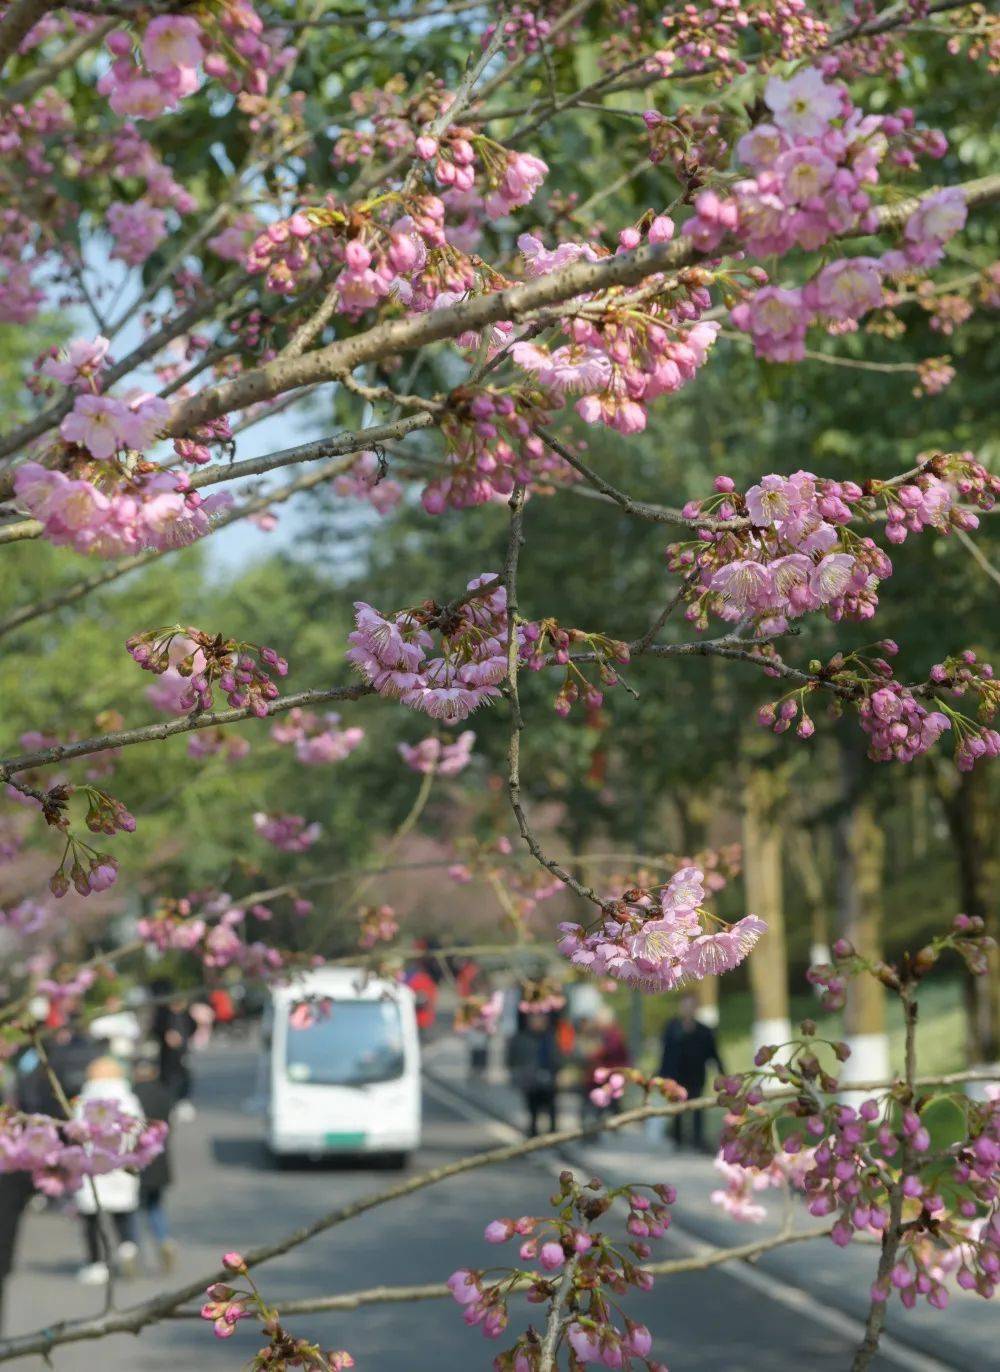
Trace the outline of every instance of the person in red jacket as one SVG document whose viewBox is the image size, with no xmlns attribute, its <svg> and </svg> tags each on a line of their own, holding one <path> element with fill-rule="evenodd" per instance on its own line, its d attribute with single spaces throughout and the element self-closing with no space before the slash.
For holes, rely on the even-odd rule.
<svg viewBox="0 0 1000 1372">
<path fill-rule="evenodd" d="M 581 1098 L 581 1122 L 586 1123 L 607 1111 L 617 1113 L 621 1104 L 616 1100 L 607 1107 L 596 1106 L 590 1099 L 590 1093 L 598 1083 L 596 1077 L 599 1068 L 605 1071 L 630 1065 L 630 1056 L 627 1042 L 610 1006 L 601 1005 L 582 1031 L 580 1037 L 582 1053 Z"/>
<path fill-rule="evenodd" d="M 431 1028 L 435 1022 L 438 993 L 437 984 L 424 965 L 419 964 L 408 972 L 405 979 L 415 996 L 417 1026 L 422 1034 Z"/>
</svg>

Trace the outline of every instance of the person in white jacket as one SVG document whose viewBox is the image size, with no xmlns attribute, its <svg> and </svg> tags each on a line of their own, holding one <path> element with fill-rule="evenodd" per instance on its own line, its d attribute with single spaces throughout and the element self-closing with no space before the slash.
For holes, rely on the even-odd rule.
<svg viewBox="0 0 1000 1372">
<path fill-rule="evenodd" d="M 135 1216 L 139 1201 L 139 1177 L 133 1172 L 122 1168 L 85 1180 L 73 1199 L 83 1220 L 87 1262 L 78 1272 L 78 1280 L 87 1285 L 101 1285 L 109 1280 L 108 1256 L 113 1244 L 116 1267 L 126 1276 L 134 1275 L 138 1256 Z M 142 1107 L 125 1077 L 124 1068 L 112 1057 L 99 1057 L 90 1064 L 84 1085 L 75 1103 L 74 1113 L 79 1118 L 84 1116 L 87 1102 L 110 1101 L 123 1113 L 135 1118 L 138 1127 L 144 1120 Z M 109 1222 L 114 1234 L 101 1231 L 101 1216 Z"/>
</svg>

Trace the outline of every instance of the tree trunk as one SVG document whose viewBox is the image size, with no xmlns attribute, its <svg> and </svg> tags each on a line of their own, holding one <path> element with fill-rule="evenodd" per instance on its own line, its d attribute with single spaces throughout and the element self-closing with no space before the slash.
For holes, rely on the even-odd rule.
<svg viewBox="0 0 1000 1372">
<path fill-rule="evenodd" d="M 775 771 L 759 766 L 750 766 L 744 788 L 743 836 L 743 866 L 747 913 L 753 913 L 767 923 L 768 929 L 747 961 L 754 1008 L 753 1041 L 755 1049 L 763 1044 L 784 1043 L 791 1037 L 787 977 L 787 963 L 784 924 L 782 865 L 782 826 L 777 807 L 785 792 L 785 780 Z"/>
<path fill-rule="evenodd" d="M 789 855 L 796 873 L 799 878 L 809 917 L 810 929 L 810 964 L 830 962 L 830 943 L 828 910 L 829 894 L 824 885 L 823 872 L 816 836 L 811 829 L 803 826 L 793 831 L 789 848 Z"/>
<path fill-rule="evenodd" d="M 877 818 L 876 802 L 869 789 L 854 783 L 861 781 L 860 768 L 848 763 L 848 807 L 838 823 L 838 871 L 841 932 L 861 956 L 876 962 L 882 958 L 882 932 L 885 836 Z M 845 1013 L 845 1036 L 852 1053 L 841 1075 L 843 1080 L 885 1080 L 890 1070 L 884 986 L 872 976 L 864 973 L 849 981 Z"/>
<path fill-rule="evenodd" d="M 984 919 L 987 933 L 997 939 L 1000 934 L 1000 857 L 996 842 L 996 806 L 987 771 L 983 767 L 960 775 L 957 786 L 952 793 L 942 795 L 958 863 L 962 912 Z M 966 973 L 963 987 L 966 1012 L 967 1055 L 970 1065 L 992 1064 L 1000 1058 L 1000 951 L 995 947 L 988 955 L 988 972 L 981 977 Z"/>
</svg>

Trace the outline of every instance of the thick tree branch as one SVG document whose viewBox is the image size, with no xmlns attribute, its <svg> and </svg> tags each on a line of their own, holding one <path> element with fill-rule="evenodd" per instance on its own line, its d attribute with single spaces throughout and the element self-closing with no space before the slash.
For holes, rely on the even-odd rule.
<svg viewBox="0 0 1000 1372">
<path fill-rule="evenodd" d="M 0 20 L 0 72 L 8 59 L 37 22 L 59 6 L 52 0 L 13 0 Z"/>
<path fill-rule="evenodd" d="M 532 280 L 439 309 L 375 325 L 362 334 L 337 341 L 301 357 L 274 361 L 246 372 L 226 383 L 207 389 L 176 407 L 167 430 L 175 436 L 218 416 L 270 398 L 292 388 L 334 378 L 363 364 L 503 321 L 519 321 L 534 310 L 566 301 L 580 295 L 634 284 L 654 274 L 672 272 L 703 257 L 685 237 L 670 243 L 648 245 L 595 262 L 580 261 Z M 878 209 L 879 228 L 892 228 L 904 222 L 933 190 Z M 1000 197 L 1000 174 L 959 185 L 970 206 Z M 733 248 L 724 244 L 713 256 Z"/>
</svg>

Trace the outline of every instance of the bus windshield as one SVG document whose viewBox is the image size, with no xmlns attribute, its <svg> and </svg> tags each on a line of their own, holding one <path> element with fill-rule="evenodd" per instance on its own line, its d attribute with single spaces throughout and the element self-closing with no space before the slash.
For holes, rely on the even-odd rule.
<svg viewBox="0 0 1000 1372">
<path fill-rule="evenodd" d="M 335 1000 L 326 1003 L 329 1013 L 322 1013 L 303 1028 L 290 1021 L 287 1029 L 286 1072 L 289 1079 L 301 1083 L 356 1086 L 390 1081 L 402 1077 L 404 1070 L 403 1037 L 399 1009 L 395 1001 Z"/>
</svg>

